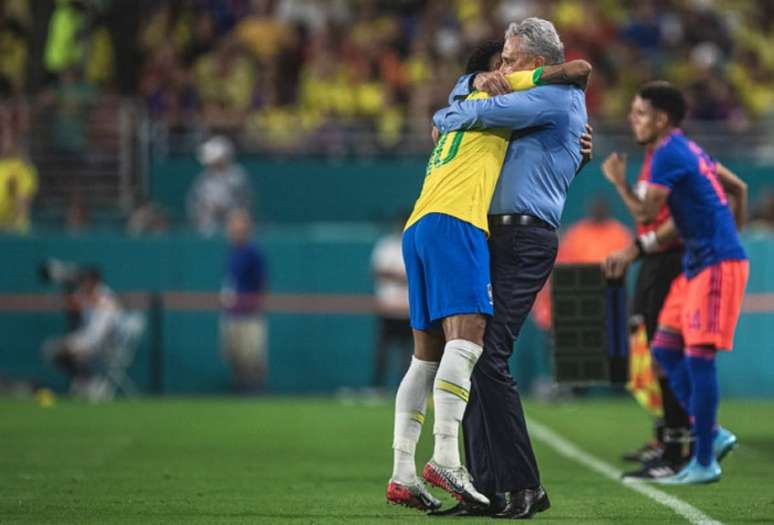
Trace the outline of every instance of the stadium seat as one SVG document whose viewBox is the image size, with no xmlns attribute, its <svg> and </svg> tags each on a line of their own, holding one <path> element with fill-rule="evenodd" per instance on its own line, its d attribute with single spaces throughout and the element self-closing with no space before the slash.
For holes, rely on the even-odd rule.
<svg viewBox="0 0 774 525">
<path fill-rule="evenodd" d="M 101 372 L 107 388 L 104 394 L 105 400 L 113 398 L 118 392 L 128 397 L 134 397 L 138 395 L 138 389 L 133 380 L 129 377 L 127 372 L 133 361 L 146 327 L 146 322 L 142 313 L 135 311 L 131 311 L 123 314 L 118 322 L 118 326 L 111 342 L 103 353 L 101 361 Z"/>
</svg>

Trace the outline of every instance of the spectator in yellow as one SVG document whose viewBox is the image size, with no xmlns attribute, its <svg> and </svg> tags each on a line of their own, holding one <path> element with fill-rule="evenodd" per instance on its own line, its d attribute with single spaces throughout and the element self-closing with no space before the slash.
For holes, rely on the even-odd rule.
<svg viewBox="0 0 774 525">
<path fill-rule="evenodd" d="M 242 124 L 251 104 L 255 81 L 254 68 L 250 61 L 244 54 L 240 44 L 236 41 L 227 39 L 220 43 L 216 50 L 201 57 L 194 66 L 194 78 L 202 103 L 205 120 L 211 126 L 219 129 L 236 127 Z"/>
<path fill-rule="evenodd" d="M 0 149 L 0 232 L 7 233 L 24 233 L 29 230 L 30 222 L 29 218 L 31 202 L 37 191 L 37 172 L 33 165 L 19 154 L 15 146 L 9 139 L 5 139 Z"/>
<path fill-rule="evenodd" d="M 52 73 L 59 73 L 71 67 L 82 64 L 85 54 L 84 30 L 86 26 L 85 4 L 68 0 L 57 0 L 55 9 L 50 18 L 44 58 L 46 69 Z"/>
</svg>

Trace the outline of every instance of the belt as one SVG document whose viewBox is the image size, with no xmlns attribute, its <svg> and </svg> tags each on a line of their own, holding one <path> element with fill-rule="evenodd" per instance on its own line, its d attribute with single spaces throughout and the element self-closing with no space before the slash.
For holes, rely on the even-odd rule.
<svg viewBox="0 0 774 525">
<path fill-rule="evenodd" d="M 507 226 L 535 226 L 554 231 L 557 229 L 547 222 L 534 216 L 526 214 L 501 214 L 499 215 L 489 215 L 488 218 L 490 227 Z"/>
</svg>

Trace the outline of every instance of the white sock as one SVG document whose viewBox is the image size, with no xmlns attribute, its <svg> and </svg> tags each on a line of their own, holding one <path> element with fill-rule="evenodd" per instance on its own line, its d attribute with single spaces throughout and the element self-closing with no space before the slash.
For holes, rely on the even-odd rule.
<svg viewBox="0 0 774 525">
<path fill-rule="evenodd" d="M 396 397 L 393 450 L 394 448 L 394 464 L 392 480 L 405 484 L 411 484 L 417 480 L 415 460 L 415 450 L 421 431 L 425 416 L 428 397 L 432 389 L 434 377 L 439 366 L 437 362 L 423 361 L 413 357 L 411 363 L 399 386 Z"/>
<path fill-rule="evenodd" d="M 435 442 L 433 458 L 438 464 L 447 467 L 455 468 L 461 466 L 458 439 L 459 429 L 465 410 L 468 399 L 473 369 L 483 350 L 481 346 L 466 340 L 458 339 L 446 342 L 443 356 L 440 363 L 434 384 L 434 393 L 435 419 L 434 428 Z"/>
</svg>

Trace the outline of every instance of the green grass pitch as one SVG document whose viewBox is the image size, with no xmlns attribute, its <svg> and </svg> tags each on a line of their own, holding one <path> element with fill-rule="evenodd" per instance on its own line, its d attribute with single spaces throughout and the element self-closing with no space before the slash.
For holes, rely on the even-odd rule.
<svg viewBox="0 0 774 525">
<path fill-rule="evenodd" d="M 254 400 L 216 399 L 123 401 L 99 406 L 62 401 L 52 408 L 43 408 L 30 401 L 0 400 L 0 522 L 4 524 L 137 524 L 376 523 L 491 523 L 491 519 L 432 519 L 412 510 L 386 505 L 383 494 L 391 468 L 392 405 L 349 405 L 330 399 L 266 399 Z M 663 488 L 722 523 L 774 523 L 774 402 L 723 402 L 720 420 L 739 435 L 741 446 L 724 461 L 724 480 L 711 486 Z M 535 445 L 553 508 L 535 518 L 540 523 L 563 525 L 581 523 L 640 524 L 686 523 L 670 510 L 558 454 L 540 442 Z M 617 459 L 621 452 L 640 444 L 649 426 L 646 416 L 629 400 L 528 404 L 528 414 L 597 457 L 622 468 Z M 420 464 L 430 456 L 430 417 L 417 454 Z"/>
</svg>

